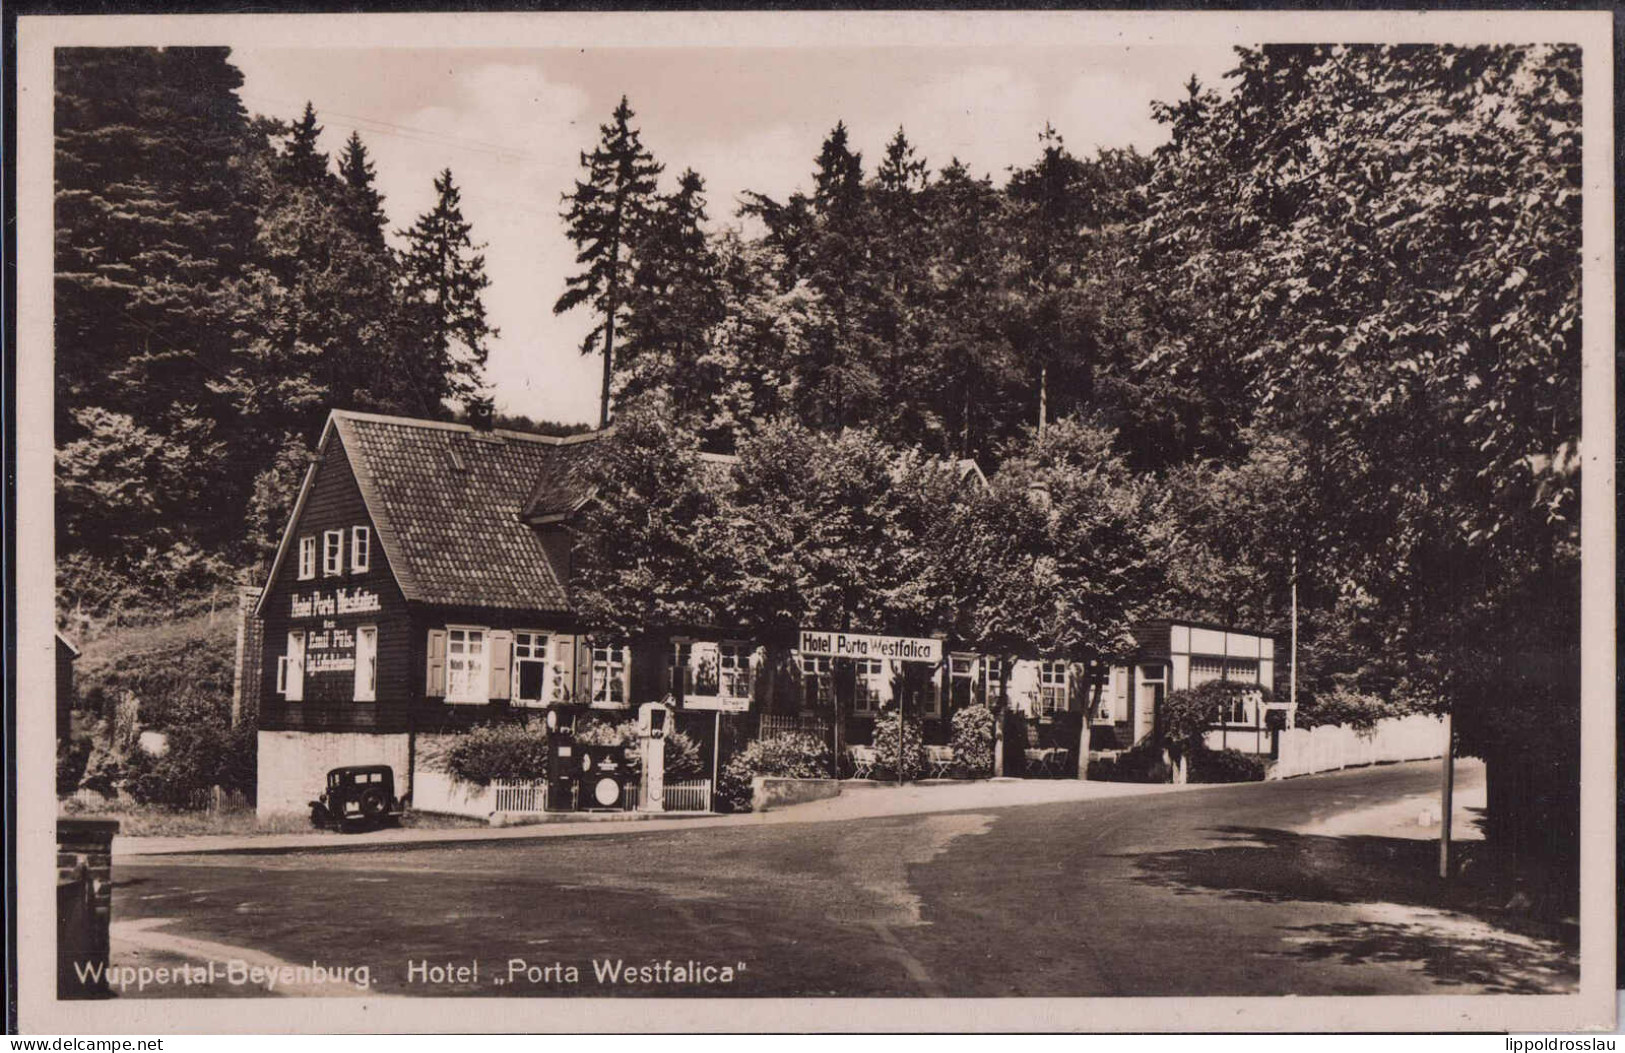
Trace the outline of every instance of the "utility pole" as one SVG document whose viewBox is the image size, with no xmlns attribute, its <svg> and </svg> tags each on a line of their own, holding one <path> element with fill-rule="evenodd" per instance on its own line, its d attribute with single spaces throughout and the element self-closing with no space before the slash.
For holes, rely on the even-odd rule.
<svg viewBox="0 0 1625 1053">
<path fill-rule="evenodd" d="M 1047 421 L 1047 363 L 1041 367 L 1040 392 L 1038 422 L 1038 437 L 1042 439 Z"/>
<path fill-rule="evenodd" d="M 1453 711 L 1447 711 L 1444 718 L 1445 741 L 1443 755 L 1441 789 L 1441 818 L 1439 852 L 1439 875 L 1442 880 L 1450 877 L 1450 858 L 1453 798 Z"/>
<path fill-rule="evenodd" d="M 1291 626 L 1289 692 L 1288 728 L 1294 728 L 1297 702 L 1298 644 L 1298 557 L 1295 549 L 1291 557 Z"/>
</svg>

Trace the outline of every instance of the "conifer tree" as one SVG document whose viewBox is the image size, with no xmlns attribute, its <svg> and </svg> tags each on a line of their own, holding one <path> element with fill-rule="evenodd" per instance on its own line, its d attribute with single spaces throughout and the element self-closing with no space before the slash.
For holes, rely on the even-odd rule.
<svg viewBox="0 0 1625 1053">
<path fill-rule="evenodd" d="M 313 104 L 307 101 L 301 118 L 293 125 L 289 140 L 280 159 L 280 173 L 288 184 L 308 188 L 322 187 L 332 177 L 328 167 L 328 156 L 319 150 L 318 145 L 323 128 L 318 124 Z"/>
<path fill-rule="evenodd" d="M 231 512 L 243 489 L 221 440 L 235 424 L 231 405 L 214 384 L 229 369 L 238 283 L 253 243 L 257 194 L 241 161 L 257 137 L 236 94 L 243 81 L 224 48 L 70 48 L 55 52 L 55 355 L 57 443 L 71 461 L 81 439 L 119 448 L 110 457 L 135 466 L 128 485 L 146 491 L 156 506 L 154 519 L 214 545 L 228 542 L 236 525 Z M 136 558 L 142 546 L 110 547 L 108 539 L 124 535 L 123 510 L 93 495 L 74 533 L 110 562 Z M 145 454 L 148 435 L 166 450 L 161 472 Z M 174 492 L 164 481 L 184 477 L 202 483 L 196 491 Z M 143 540 L 161 553 L 169 541 L 154 537 Z"/>
<path fill-rule="evenodd" d="M 375 188 L 376 173 L 367 150 L 358 133 L 353 131 L 346 143 L 339 162 L 339 174 L 344 186 L 343 203 L 347 225 L 370 248 L 376 251 L 384 251 L 387 217 L 383 208 L 384 197 Z"/>
<path fill-rule="evenodd" d="M 690 169 L 681 174 L 677 191 L 659 199 L 635 245 L 634 264 L 626 296 L 627 314 L 616 369 L 618 380 L 616 400 L 631 400 L 654 388 L 666 391 L 677 414 L 686 422 L 701 411 L 701 404 L 710 392 L 700 369 L 712 328 L 724 321 L 725 302 L 719 263 L 703 228 L 707 220 L 703 179 Z"/>
<path fill-rule="evenodd" d="M 459 191 L 448 168 L 433 180 L 437 196 L 435 206 L 403 234 L 408 243 L 401 259 L 403 346 L 405 360 L 399 363 L 409 398 L 424 415 L 443 416 L 447 400 L 469 408 L 482 409 L 483 370 L 488 356 L 488 340 L 496 333 L 487 320 L 482 295 L 489 284 L 481 245 L 472 242 L 470 223 L 462 216 Z"/>
<path fill-rule="evenodd" d="M 576 261 L 587 269 L 567 279 L 567 288 L 553 306 L 556 315 L 583 305 L 590 306 L 597 320 L 582 343 L 582 354 L 603 353 L 600 426 L 608 424 L 615 362 L 617 328 L 625 311 L 626 289 L 632 265 L 631 251 L 650 212 L 662 168 L 642 144 L 639 131 L 630 124 L 635 115 L 624 95 L 612 115 L 612 123 L 601 126 L 602 139 L 592 153 L 579 156 L 587 177 L 576 182 L 574 191 L 563 198 L 569 205 L 563 212 L 569 237 L 577 247 Z"/>
</svg>

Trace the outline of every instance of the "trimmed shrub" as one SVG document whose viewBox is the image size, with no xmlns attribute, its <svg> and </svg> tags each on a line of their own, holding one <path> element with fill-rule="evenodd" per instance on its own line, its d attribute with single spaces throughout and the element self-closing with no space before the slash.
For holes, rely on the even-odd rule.
<svg viewBox="0 0 1625 1053">
<path fill-rule="evenodd" d="M 994 715 L 985 705 L 971 705 L 956 712 L 952 719 L 952 745 L 956 764 L 963 773 L 974 778 L 988 777 L 992 774 L 993 759 Z"/>
<path fill-rule="evenodd" d="M 877 716 L 874 727 L 873 746 L 876 752 L 877 775 L 882 771 L 895 780 L 899 770 L 899 730 L 897 712 L 894 707 L 882 711 Z M 905 717 L 902 723 L 902 774 L 904 779 L 917 779 L 926 769 L 927 763 L 921 724 L 917 718 Z"/>
<path fill-rule="evenodd" d="M 716 791 L 716 798 L 727 811 L 749 812 L 752 805 L 751 779 L 756 776 L 774 776 L 804 778 L 823 778 L 829 775 L 829 749 L 820 736 L 800 732 L 793 732 L 768 737 L 750 742 L 723 766 Z"/>
<path fill-rule="evenodd" d="M 435 759 L 435 766 L 461 781 L 483 786 L 495 779 L 533 779 L 546 777 L 548 754 L 548 738 L 546 728 L 510 723 L 477 726 L 445 745 Z"/>
<path fill-rule="evenodd" d="M 1263 781 L 1266 773 L 1264 761 L 1256 756 L 1229 749 L 1220 750 L 1198 749 L 1189 756 L 1189 782 L 1194 783 L 1230 783 Z"/>
</svg>

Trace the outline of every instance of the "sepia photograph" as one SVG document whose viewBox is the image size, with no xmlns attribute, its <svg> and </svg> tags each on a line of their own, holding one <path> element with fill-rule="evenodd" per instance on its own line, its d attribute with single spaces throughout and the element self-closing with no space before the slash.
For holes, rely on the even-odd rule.
<svg viewBox="0 0 1625 1053">
<path fill-rule="evenodd" d="M 900 999 L 928 1002 L 909 1030 L 1563 1030 L 1614 1027 L 1612 70 L 1608 13 L 1334 17 L 1107 13 L 643 14 L 23 18 L 19 26 L 19 647 L 25 661 L 18 871 L 34 890 L 21 1026 L 62 1031 L 723 1030 L 877 1030 Z"/>
</svg>

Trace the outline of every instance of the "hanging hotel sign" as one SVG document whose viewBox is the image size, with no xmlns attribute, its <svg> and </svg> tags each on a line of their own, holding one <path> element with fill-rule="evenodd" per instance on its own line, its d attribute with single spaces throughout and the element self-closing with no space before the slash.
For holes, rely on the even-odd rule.
<svg viewBox="0 0 1625 1053">
<path fill-rule="evenodd" d="M 817 655 L 838 658 L 866 658 L 939 663 L 943 657 L 941 639 L 898 637 L 856 633 L 804 630 L 799 632 L 799 651 L 805 655 Z"/>
<path fill-rule="evenodd" d="M 340 587 L 330 594 L 317 589 L 305 596 L 295 591 L 291 596 L 291 617 L 295 619 L 366 613 L 382 610 L 378 593 L 373 589 Z"/>
</svg>

